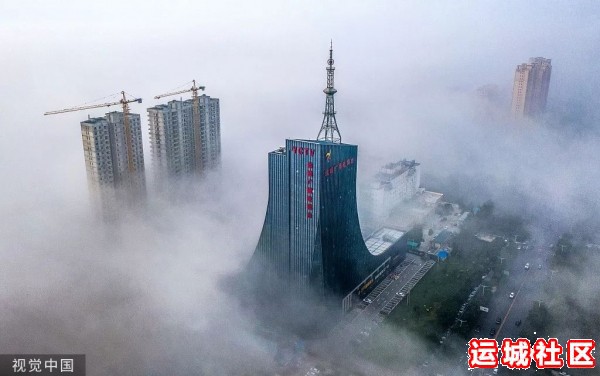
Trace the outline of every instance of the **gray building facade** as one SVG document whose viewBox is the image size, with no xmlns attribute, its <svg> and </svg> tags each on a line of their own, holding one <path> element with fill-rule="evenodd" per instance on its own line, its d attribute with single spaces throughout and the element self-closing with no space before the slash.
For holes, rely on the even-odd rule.
<svg viewBox="0 0 600 376">
<path fill-rule="evenodd" d="M 344 296 L 356 288 L 369 274 L 393 255 L 389 252 L 375 255 L 367 249 L 360 230 L 356 199 L 357 146 L 325 141 L 303 140 L 286 140 L 286 146 L 269 153 L 269 200 L 263 228 L 251 264 L 267 283 L 282 283 L 291 289 L 309 290 L 321 295 Z"/>
<path fill-rule="evenodd" d="M 94 201 L 106 211 L 113 211 L 124 202 L 129 203 L 134 202 L 142 198 L 146 194 L 145 177 L 145 171 L 141 130 L 140 114 L 129 114 L 131 149 L 131 168 L 129 167 L 128 152 L 123 112 L 112 112 L 101 118 L 90 118 L 80 123 L 88 184 Z"/>
<path fill-rule="evenodd" d="M 542 57 L 530 58 L 528 63 L 521 64 L 517 66 L 514 79 L 511 109 L 512 114 L 515 118 L 532 117 L 538 116 L 545 111 L 549 88 L 552 67 L 551 64 L 551 59 L 546 59 Z"/>
<path fill-rule="evenodd" d="M 149 118 L 149 130 L 152 160 L 155 172 L 160 179 L 165 176 L 182 176 L 193 172 L 216 168 L 220 165 L 221 151 L 220 124 L 220 110 L 219 99 L 203 95 L 198 97 L 199 101 L 200 147 L 196 148 L 196 138 L 194 132 L 194 117 L 193 100 L 180 101 L 175 100 L 147 109 Z M 196 166 L 196 149 L 201 153 L 200 162 L 201 166 Z"/>
</svg>

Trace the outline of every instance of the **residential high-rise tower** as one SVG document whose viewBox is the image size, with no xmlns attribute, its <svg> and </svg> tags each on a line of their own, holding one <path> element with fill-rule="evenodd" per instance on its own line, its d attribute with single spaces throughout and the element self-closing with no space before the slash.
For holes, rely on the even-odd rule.
<svg viewBox="0 0 600 376">
<path fill-rule="evenodd" d="M 220 116 L 219 99 L 203 95 L 198 97 L 199 107 L 195 113 L 193 105 L 193 100 L 174 100 L 167 103 L 148 108 L 150 141 L 153 164 L 159 179 L 166 175 L 171 176 L 182 176 L 195 171 L 200 172 L 217 167 L 220 163 L 221 150 L 220 131 Z M 199 113 L 200 137 L 194 134 L 194 114 Z M 196 158 L 196 152 L 201 152 L 200 158 Z M 200 140 L 200 146 L 196 147 L 196 140 Z"/>
<path fill-rule="evenodd" d="M 122 204 L 122 200 L 133 202 L 139 200 L 145 193 L 145 177 L 140 115 L 130 113 L 128 117 L 132 149 L 131 168 L 129 162 L 123 112 L 111 112 L 100 118 L 91 118 L 81 122 L 81 128 L 85 162 L 90 190 L 94 193 L 94 200 L 100 200 L 103 207 L 111 209 Z"/>
<path fill-rule="evenodd" d="M 550 59 L 546 59 L 542 57 L 530 58 L 528 63 L 521 64 L 517 66 L 514 80 L 511 111 L 515 118 L 534 117 L 539 115 L 545 111 L 552 68 Z"/>
</svg>

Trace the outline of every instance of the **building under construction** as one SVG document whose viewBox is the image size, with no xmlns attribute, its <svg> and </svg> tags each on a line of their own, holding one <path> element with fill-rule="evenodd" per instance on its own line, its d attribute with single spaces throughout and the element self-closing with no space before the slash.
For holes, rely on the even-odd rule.
<svg viewBox="0 0 600 376">
<path fill-rule="evenodd" d="M 92 200 L 100 210 L 105 218 L 114 218 L 118 208 L 124 205 L 137 204 L 145 195 L 146 191 L 144 162 L 141 129 L 140 115 L 129 113 L 129 103 L 142 103 L 142 98 L 127 98 L 125 91 L 121 91 L 122 99 L 113 102 L 79 106 L 64 109 L 45 112 L 44 115 L 52 115 L 120 105 L 123 111 L 107 113 L 105 117 L 97 118 L 90 118 L 80 123 L 88 183 L 92 196 Z"/>
<path fill-rule="evenodd" d="M 156 96 L 156 99 L 185 92 L 192 91 L 193 95 L 192 99 L 184 100 L 173 100 L 167 103 L 148 108 L 150 145 L 153 165 L 158 181 L 162 181 L 165 177 L 182 176 L 195 172 L 200 173 L 210 170 L 220 165 L 221 148 L 220 135 L 220 116 L 219 99 L 204 95 L 198 96 L 196 91 L 205 89 L 202 87 L 196 87 L 194 80 L 193 88 L 167 94 Z"/>
<path fill-rule="evenodd" d="M 142 140 L 140 115 L 131 113 L 127 115 L 129 135 L 127 135 L 123 112 L 109 112 L 105 117 L 91 118 L 81 122 L 81 128 L 85 163 L 89 186 L 92 193 L 92 199 L 100 205 L 105 213 L 110 213 L 125 202 L 134 203 L 146 194 L 144 162 Z"/>
</svg>

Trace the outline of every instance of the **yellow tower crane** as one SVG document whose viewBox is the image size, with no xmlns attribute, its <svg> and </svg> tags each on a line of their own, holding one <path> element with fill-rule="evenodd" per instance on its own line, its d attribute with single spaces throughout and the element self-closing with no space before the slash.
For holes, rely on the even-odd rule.
<svg viewBox="0 0 600 376">
<path fill-rule="evenodd" d="M 122 105 L 123 112 L 124 130 L 126 141 L 128 172 L 131 174 L 135 172 L 137 166 L 134 164 L 133 147 L 133 142 L 131 132 L 131 128 L 129 120 L 129 103 L 135 102 L 142 103 L 142 98 L 126 99 L 124 91 L 121 91 L 122 97 L 119 101 L 85 106 L 81 106 L 59 110 L 45 112 L 44 115 L 51 115 L 69 112 L 79 111 L 88 109 L 104 107 L 109 107 L 115 105 Z"/>
<path fill-rule="evenodd" d="M 196 172 L 201 172 L 202 168 L 201 147 L 201 137 L 199 103 L 198 90 L 205 91 L 205 86 L 196 86 L 195 80 L 191 80 L 193 84 L 191 88 L 173 92 L 158 95 L 153 98 L 158 99 L 165 97 L 184 93 L 192 91 L 193 107 L 193 120 L 194 142 L 194 158 L 195 168 Z"/>
</svg>

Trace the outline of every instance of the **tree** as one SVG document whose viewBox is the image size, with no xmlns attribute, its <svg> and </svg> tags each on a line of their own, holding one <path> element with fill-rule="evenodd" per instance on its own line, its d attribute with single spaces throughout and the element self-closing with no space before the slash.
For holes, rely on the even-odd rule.
<svg viewBox="0 0 600 376">
<path fill-rule="evenodd" d="M 494 203 L 490 200 L 488 200 L 481 206 L 479 211 L 477 214 L 478 217 L 482 219 L 487 219 L 491 217 L 493 215 L 494 211 Z"/>
<path fill-rule="evenodd" d="M 423 228 L 421 225 L 417 225 L 410 230 L 405 234 L 405 239 L 407 239 L 407 241 L 413 241 L 417 243 L 421 243 L 423 240 Z"/>
</svg>

